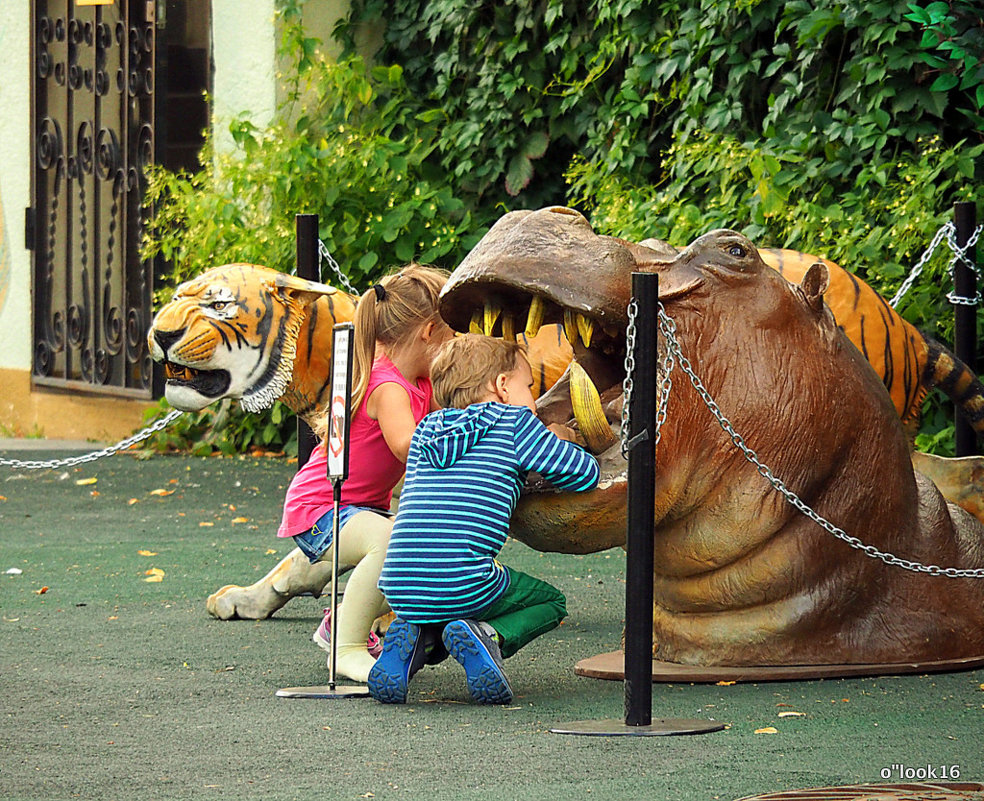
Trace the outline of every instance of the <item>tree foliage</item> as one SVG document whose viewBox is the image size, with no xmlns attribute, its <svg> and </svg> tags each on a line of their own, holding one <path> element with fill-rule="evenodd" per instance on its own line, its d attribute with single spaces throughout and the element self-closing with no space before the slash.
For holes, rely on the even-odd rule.
<svg viewBox="0 0 984 801">
<path fill-rule="evenodd" d="M 156 174 L 151 197 L 158 209 L 149 247 L 177 263 L 176 278 L 216 262 L 243 259 L 286 269 L 293 261 L 293 214 L 319 212 L 323 238 L 355 282 L 364 285 L 384 268 L 412 257 L 453 266 L 502 211 L 563 203 L 578 206 L 604 234 L 659 237 L 680 245 L 716 226 L 738 228 L 762 246 L 787 246 L 829 256 L 890 295 L 959 199 L 984 200 L 984 21 L 978 0 L 849 3 L 845 0 L 588 0 L 501 0 L 495 4 L 462 0 L 356 0 L 335 33 L 349 51 L 337 64 L 325 61 L 299 24 L 301 0 L 278 0 L 284 51 L 292 60 L 286 104 L 270 127 L 261 130 L 244 118 L 233 123 L 237 152 L 217 158 L 207 153 L 199 176 Z M 909 320 L 946 340 L 950 316 L 940 291 L 947 260 L 938 256 L 929 266 L 930 279 L 912 290 L 901 311 Z M 355 53 L 356 31 L 365 23 L 383 20 L 385 42 L 368 69 Z"/>
<path fill-rule="evenodd" d="M 436 140 L 435 156 L 456 182 L 457 193 L 469 203 L 531 208 L 564 201 L 584 211 L 600 231 L 630 238 L 656 236 L 681 246 L 715 226 L 737 228 L 761 245 L 790 247 L 829 256 L 890 295 L 959 200 L 984 200 L 984 15 L 977 1 L 849 3 L 845 0 L 594 0 L 587 4 L 564 0 L 508 0 L 495 4 L 440 0 L 356 0 L 352 21 L 365 21 L 386 11 L 387 35 L 379 60 L 401 64 L 415 103 L 440 108 L 447 119 Z M 901 311 L 908 319 L 946 341 L 953 320 L 942 291 L 948 259 L 941 255 L 932 261 L 926 281 L 908 294 Z M 534 160 L 528 152 L 532 141 L 548 145 Z"/>
</svg>

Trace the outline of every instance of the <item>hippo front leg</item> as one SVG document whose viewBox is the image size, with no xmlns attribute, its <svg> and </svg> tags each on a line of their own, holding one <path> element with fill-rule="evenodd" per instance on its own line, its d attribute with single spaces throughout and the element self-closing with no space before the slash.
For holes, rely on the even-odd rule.
<svg viewBox="0 0 984 801">
<path fill-rule="evenodd" d="M 224 620 L 233 619 L 265 619 L 284 606 L 291 598 L 307 592 L 319 597 L 331 576 L 331 560 L 323 560 L 311 565 L 308 558 L 296 547 L 264 577 L 250 586 L 226 585 L 207 598 L 206 609 L 214 617 Z"/>
</svg>

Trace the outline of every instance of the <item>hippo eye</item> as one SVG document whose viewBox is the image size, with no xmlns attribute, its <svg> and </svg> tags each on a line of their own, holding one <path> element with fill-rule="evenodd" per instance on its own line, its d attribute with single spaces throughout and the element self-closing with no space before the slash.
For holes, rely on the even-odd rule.
<svg viewBox="0 0 984 801">
<path fill-rule="evenodd" d="M 746 250 L 740 245 L 735 244 L 728 247 L 728 253 L 735 257 L 741 258 L 746 256 L 747 254 Z"/>
</svg>

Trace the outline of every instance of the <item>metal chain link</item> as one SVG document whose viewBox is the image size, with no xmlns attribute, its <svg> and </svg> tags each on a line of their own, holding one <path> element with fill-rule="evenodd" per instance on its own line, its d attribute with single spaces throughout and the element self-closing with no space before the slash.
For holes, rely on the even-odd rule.
<svg viewBox="0 0 984 801">
<path fill-rule="evenodd" d="M 946 236 L 948 245 L 954 254 L 948 265 L 948 273 L 952 281 L 955 281 L 954 269 L 958 261 L 962 261 L 975 275 L 979 280 L 980 274 L 975 263 L 967 256 L 967 252 L 975 246 L 982 230 L 982 226 L 978 226 L 971 235 L 963 248 L 956 243 L 956 227 L 952 222 L 945 226 L 947 232 Z M 975 306 L 980 304 L 982 297 L 979 288 L 973 298 L 957 295 L 955 291 L 948 293 L 947 298 L 953 305 L 960 305 Z"/>
<path fill-rule="evenodd" d="M 339 280 L 348 293 L 357 296 L 360 294 L 350 282 L 338 264 L 332 256 L 324 242 L 319 237 L 319 255 L 322 262 L 327 262 L 328 266 Z"/>
<path fill-rule="evenodd" d="M 98 451 L 78 456 L 44 461 L 34 460 L 0 459 L 0 466 L 7 466 L 19 469 L 45 469 L 74 466 L 83 463 L 91 462 L 104 457 L 112 455 L 144 440 L 167 426 L 184 412 L 175 409 L 143 430 L 116 444 Z"/>
<path fill-rule="evenodd" d="M 944 239 L 954 254 L 948 266 L 948 271 L 952 280 L 954 265 L 960 259 L 979 276 L 976 266 L 965 254 L 976 244 L 984 226 L 978 226 L 972 234 L 966 245 L 962 249 L 956 242 L 956 226 L 952 221 L 948 221 L 936 233 L 930 245 L 922 255 L 907 277 L 891 300 L 890 305 L 895 308 L 912 286 L 923 270 L 926 264 Z M 979 292 L 976 298 L 964 298 L 952 292 L 947 296 L 951 303 L 959 305 L 976 305 L 982 300 Z"/>
<path fill-rule="evenodd" d="M 672 389 L 672 379 L 671 374 L 675 364 L 675 352 L 669 347 L 664 347 L 665 353 L 663 360 L 658 366 L 658 373 L 663 375 L 657 390 L 658 402 L 655 424 L 654 441 L 654 447 L 659 444 L 661 437 L 661 429 L 667 416 L 669 396 Z M 675 335 L 676 330 L 674 321 L 666 315 L 662 304 L 657 301 L 657 307 L 659 312 L 658 321 L 659 330 L 668 343 L 671 339 L 676 342 Z"/>
<path fill-rule="evenodd" d="M 621 417 L 620 444 L 621 454 L 624 459 L 628 459 L 628 439 L 630 427 L 630 408 L 633 386 L 633 376 L 635 367 L 634 354 L 636 338 L 636 321 L 638 313 L 638 305 L 635 298 L 631 298 L 627 308 L 628 321 L 626 331 L 626 351 L 624 363 L 625 377 L 623 381 L 623 399 Z"/>
<path fill-rule="evenodd" d="M 671 351 L 696 391 L 724 431 L 728 434 L 733 443 L 764 478 L 798 510 L 837 538 L 870 557 L 879 559 L 886 564 L 903 568 L 910 571 L 956 578 L 984 578 L 984 568 L 946 568 L 935 565 L 927 565 L 901 558 L 893 554 L 881 551 L 874 546 L 865 544 L 828 521 L 817 513 L 804 502 L 777 477 L 773 473 L 771 469 L 760 461 L 756 453 L 746 445 L 743 439 L 735 430 L 695 373 L 688 359 L 683 355 L 679 342 L 675 336 L 675 324 L 659 303 L 659 316 L 661 329 L 666 337 L 667 350 Z"/>
</svg>

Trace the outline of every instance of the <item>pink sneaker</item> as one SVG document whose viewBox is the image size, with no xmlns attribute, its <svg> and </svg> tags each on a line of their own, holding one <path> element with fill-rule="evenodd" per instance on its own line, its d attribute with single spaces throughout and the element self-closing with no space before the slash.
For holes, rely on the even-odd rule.
<svg viewBox="0 0 984 801">
<path fill-rule="evenodd" d="M 324 610 L 324 618 L 312 636 L 313 642 L 326 651 L 330 652 L 331 626 L 331 611 L 329 607 Z M 367 649 L 370 655 L 374 658 L 378 658 L 382 650 L 382 643 L 376 632 L 370 632 L 367 641 Z"/>
</svg>

